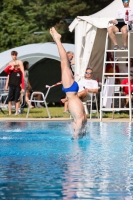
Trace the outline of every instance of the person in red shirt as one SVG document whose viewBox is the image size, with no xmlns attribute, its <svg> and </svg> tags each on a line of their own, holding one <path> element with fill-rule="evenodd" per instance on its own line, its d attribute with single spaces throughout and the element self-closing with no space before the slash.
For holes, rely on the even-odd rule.
<svg viewBox="0 0 133 200">
<path fill-rule="evenodd" d="M 124 78 L 126 79 L 123 79 L 121 83 L 122 85 L 121 87 L 123 90 L 124 95 L 128 96 L 129 92 L 128 79 L 129 78 Z M 133 73 L 131 73 L 130 76 L 130 87 L 131 95 L 131 99 L 133 99 Z M 127 107 L 129 102 L 129 97 L 128 99 L 127 97 L 126 102 L 124 107 Z M 127 83 L 127 86 L 123 86 L 124 85 L 126 85 Z"/>
<path fill-rule="evenodd" d="M 11 54 L 12 60 L 5 69 L 4 72 L 8 74 L 8 77 L 6 83 L 5 89 L 7 90 L 9 85 L 8 103 L 9 115 L 11 115 L 12 103 L 12 101 L 15 101 L 16 106 L 16 110 L 15 115 L 18 115 L 18 111 L 20 104 L 20 91 L 23 92 L 24 92 L 24 69 L 22 61 L 17 59 L 18 52 L 16 51 L 11 51 Z"/>
</svg>

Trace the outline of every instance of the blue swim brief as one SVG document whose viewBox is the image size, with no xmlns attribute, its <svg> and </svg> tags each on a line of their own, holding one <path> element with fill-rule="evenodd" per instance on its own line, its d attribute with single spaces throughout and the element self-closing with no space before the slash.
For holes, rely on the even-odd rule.
<svg viewBox="0 0 133 200">
<path fill-rule="evenodd" d="M 62 87 L 62 91 L 66 93 L 67 92 L 78 92 L 79 88 L 78 84 L 76 84 L 78 83 L 74 81 L 72 85 L 70 86 L 72 87 L 66 88 Z"/>
</svg>

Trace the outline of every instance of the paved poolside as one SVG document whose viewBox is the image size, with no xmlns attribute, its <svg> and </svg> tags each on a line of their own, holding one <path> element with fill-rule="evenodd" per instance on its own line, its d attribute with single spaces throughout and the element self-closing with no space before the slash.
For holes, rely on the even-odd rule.
<svg viewBox="0 0 133 200">
<path fill-rule="evenodd" d="M 73 119 L 67 118 L 50 118 L 52 119 L 46 118 L 18 118 L 14 117 L 16 118 L 0 118 L 0 121 L 10 122 L 29 121 L 70 121 Z M 104 118 L 103 117 L 102 122 L 130 122 L 129 118 L 122 118 L 116 119 L 108 118 Z M 91 121 L 88 117 L 88 121 L 93 122 L 100 122 L 100 119 L 94 118 L 91 119 Z"/>
</svg>

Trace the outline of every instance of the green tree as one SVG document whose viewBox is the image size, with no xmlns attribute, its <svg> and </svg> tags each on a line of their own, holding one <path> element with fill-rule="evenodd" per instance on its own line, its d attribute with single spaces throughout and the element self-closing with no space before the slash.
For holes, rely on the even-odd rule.
<svg viewBox="0 0 133 200">
<path fill-rule="evenodd" d="M 45 42 L 52 41 L 49 32 L 49 28 L 54 25 L 61 33 L 63 35 L 62 40 L 64 42 L 74 42 L 74 33 L 70 33 L 68 29 L 69 24 L 62 19 L 73 19 L 78 16 L 85 16 L 90 15 L 100 10 L 112 2 L 108 0 L 95 0 L 91 1 L 85 0 L 32 0 L 1 0 L 0 3 L 0 52 L 4 51 L 4 50 L 31 43 Z M 42 31 L 45 33 L 42 35 L 34 35 L 33 33 L 38 31 Z"/>
<path fill-rule="evenodd" d="M 30 38 L 31 33 L 35 31 L 37 29 L 36 26 L 37 26 L 35 21 L 33 17 L 32 20 L 26 13 L 24 9 L 24 4 L 23 0 L 4 0 L 0 9 L 1 10 L 0 19 L 0 30 L 1 28 L 0 37 L 0 51 L 8 49 L 14 47 L 22 45 L 27 43 L 26 41 L 29 36 Z"/>
</svg>

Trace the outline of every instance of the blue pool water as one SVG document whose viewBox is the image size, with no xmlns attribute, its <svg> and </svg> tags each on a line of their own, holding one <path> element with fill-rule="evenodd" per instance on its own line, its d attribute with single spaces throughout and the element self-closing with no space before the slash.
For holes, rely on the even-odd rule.
<svg viewBox="0 0 133 200">
<path fill-rule="evenodd" d="M 74 199 L 89 199 L 112 200 L 116 199 L 121 200 L 129 200 L 133 199 L 133 123 L 110 123 L 88 122 L 87 126 L 87 135 L 84 139 L 74 141 L 70 139 L 72 135 L 70 122 L 6 122 L 8 123 L 2 122 L 0 124 L 0 200 L 11 200 L 15 199 L 24 200 L 44 199 L 49 200 L 61 199 L 65 200 Z"/>
</svg>

